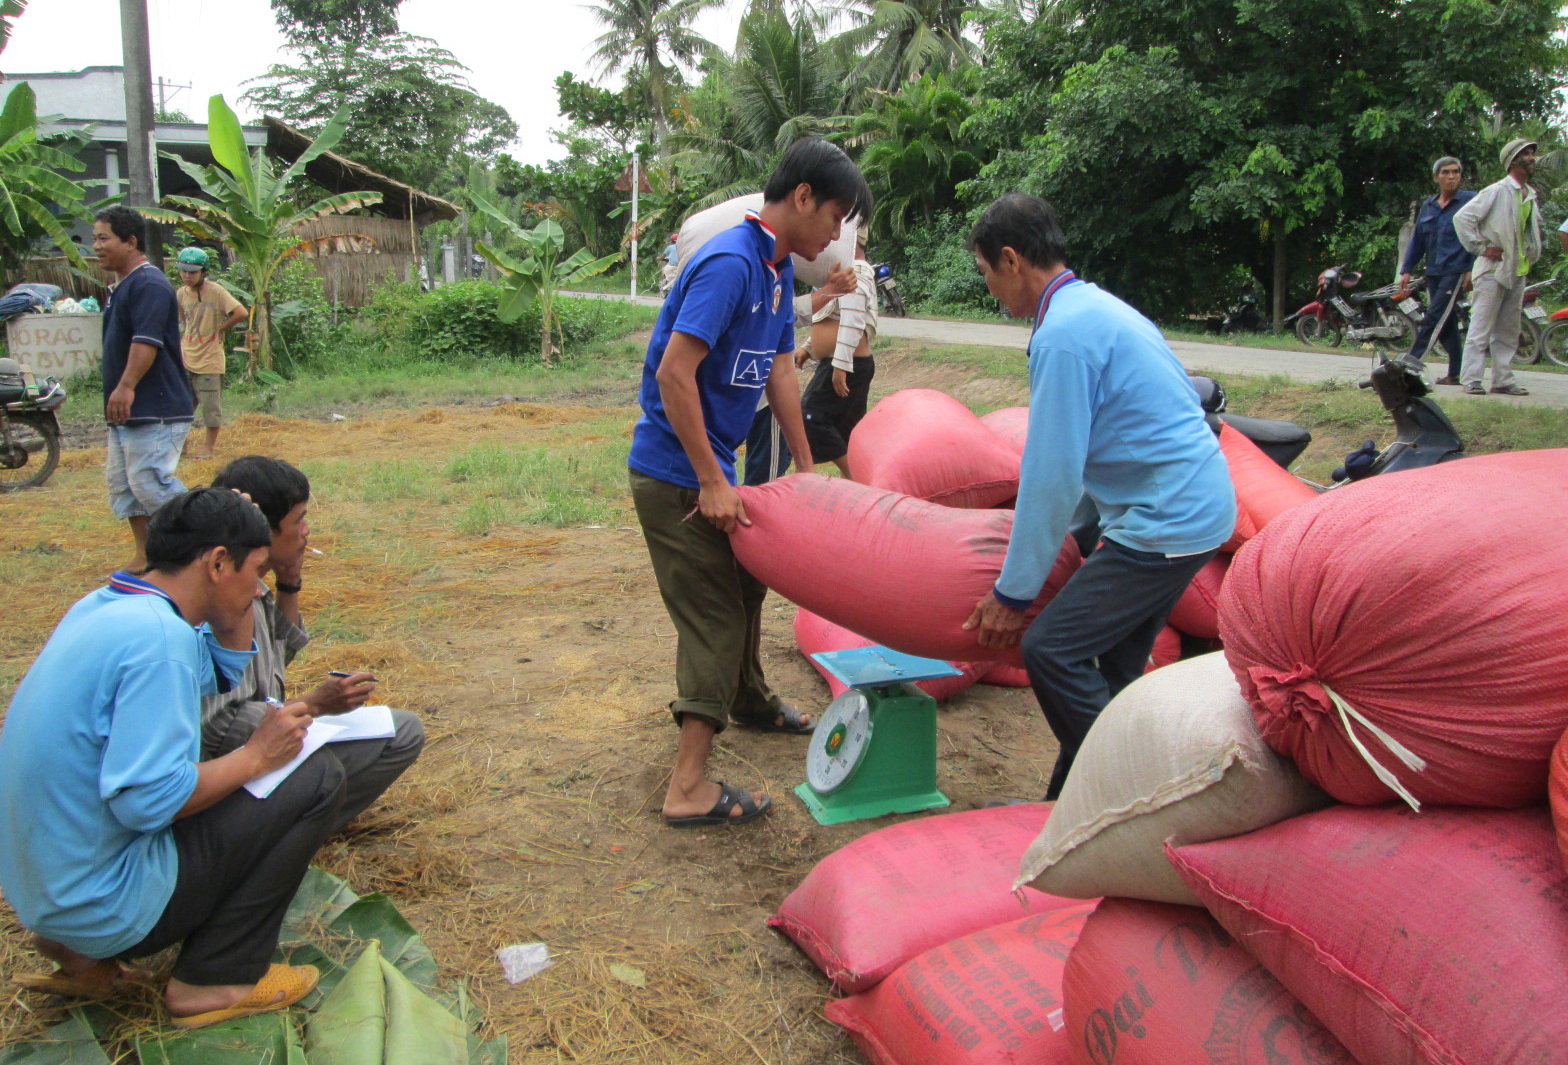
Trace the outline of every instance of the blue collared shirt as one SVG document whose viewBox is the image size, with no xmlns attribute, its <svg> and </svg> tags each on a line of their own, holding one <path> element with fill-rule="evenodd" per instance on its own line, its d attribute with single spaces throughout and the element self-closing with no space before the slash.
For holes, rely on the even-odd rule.
<svg viewBox="0 0 1568 1065">
<path fill-rule="evenodd" d="M 683 332 L 710 345 L 697 373 L 697 384 L 710 447 L 730 483 L 735 483 L 734 454 L 747 435 L 776 357 L 794 350 L 793 269 L 789 257 L 775 264 L 775 236 L 756 214 L 748 212 L 746 221 L 712 238 L 691 257 L 666 299 L 648 345 L 639 398 L 643 413 L 634 427 L 628 465 L 650 477 L 691 488 L 700 488 L 694 469 L 666 414 L 656 375 L 673 332 Z"/>
<path fill-rule="evenodd" d="M 1439 196 L 1429 197 L 1419 208 L 1414 232 L 1404 258 L 1401 273 L 1413 273 L 1415 265 L 1425 256 L 1427 275 L 1455 275 L 1470 272 L 1475 256 L 1462 246 L 1454 228 L 1454 216 L 1462 206 L 1477 195 L 1475 190 L 1457 190 L 1446 207 L 1439 206 Z"/>
</svg>

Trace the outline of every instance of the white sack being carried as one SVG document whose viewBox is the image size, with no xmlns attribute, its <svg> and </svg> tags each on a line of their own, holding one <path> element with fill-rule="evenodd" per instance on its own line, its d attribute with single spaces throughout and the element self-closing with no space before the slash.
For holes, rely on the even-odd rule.
<svg viewBox="0 0 1568 1065">
<path fill-rule="evenodd" d="M 677 261 L 683 269 L 694 254 L 712 237 L 741 223 L 747 210 L 762 211 L 763 194 L 759 192 L 737 197 L 690 216 L 681 226 L 677 242 Z M 796 279 L 812 288 L 821 287 L 834 267 L 850 264 L 854 260 L 856 225 L 855 219 L 845 219 L 839 237 L 813 261 L 808 261 L 797 255 L 791 256 Z"/>
<path fill-rule="evenodd" d="M 1265 743 L 1223 653 L 1215 653 L 1167 665 L 1138 679 L 1109 703 L 1087 735 L 1048 823 L 1024 856 L 1018 881 L 1054 895 L 1075 898 L 1115 896 L 1198 906 L 1198 900 L 1164 855 L 1167 839 L 1178 846 L 1241 835 L 1329 805 L 1333 801 Z"/>
</svg>

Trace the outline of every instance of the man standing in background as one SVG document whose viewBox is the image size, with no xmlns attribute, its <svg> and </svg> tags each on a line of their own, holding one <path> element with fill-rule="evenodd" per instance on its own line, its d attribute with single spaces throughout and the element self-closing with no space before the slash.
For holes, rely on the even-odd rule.
<svg viewBox="0 0 1568 1065">
<path fill-rule="evenodd" d="M 190 375 L 206 435 L 205 448 L 196 454 L 196 458 L 211 458 L 215 451 L 222 423 L 221 401 L 226 362 L 223 334 L 248 316 L 244 306 L 220 284 L 207 285 L 209 256 L 202 248 L 188 247 L 179 253 L 175 261 L 182 283 L 176 295 L 183 329 L 182 341 L 184 364 Z"/>
<path fill-rule="evenodd" d="M 1508 142 L 1499 156 L 1508 173 L 1502 179 L 1478 193 L 1455 214 L 1454 228 L 1465 249 L 1477 256 L 1472 269 L 1474 293 L 1470 326 L 1460 374 L 1466 394 L 1484 395 L 1488 390 L 1481 384 L 1489 353 L 1492 360 L 1491 393 L 1515 396 L 1528 395 L 1528 390 L 1516 384 L 1511 365 L 1517 351 L 1525 278 L 1542 249 L 1539 205 L 1530 180 L 1536 165 L 1536 143 L 1520 137 Z"/>
<path fill-rule="evenodd" d="M 174 473 L 194 415 L 193 398 L 182 361 L 178 306 L 172 284 L 145 256 L 146 224 L 142 216 L 131 208 L 119 205 L 97 212 L 93 227 L 93 247 L 100 266 L 118 275 L 119 281 L 109 288 L 103 324 L 102 385 L 107 426 L 106 482 L 114 516 L 129 522 L 135 550 L 125 569 L 135 575 L 145 571 L 148 516 L 166 501 L 186 490 Z"/>
<path fill-rule="evenodd" d="M 1439 385 L 1459 385 L 1463 350 L 1459 337 L 1456 307 L 1461 293 L 1470 289 L 1470 271 L 1475 256 L 1463 247 L 1454 228 L 1454 217 L 1462 207 L 1476 196 L 1476 191 L 1459 189 L 1464 177 L 1461 161 L 1448 155 L 1433 163 L 1432 173 L 1439 192 L 1425 201 L 1418 210 L 1414 232 L 1403 261 L 1398 285 L 1407 291 L 1413 270 L 1424 256 L 1430 309 L 1421 324 L 1406 360 L 1421 367 L 1435 338 L 1449 354 L 1448 374 L 1436 380 Z"/>
</svg>

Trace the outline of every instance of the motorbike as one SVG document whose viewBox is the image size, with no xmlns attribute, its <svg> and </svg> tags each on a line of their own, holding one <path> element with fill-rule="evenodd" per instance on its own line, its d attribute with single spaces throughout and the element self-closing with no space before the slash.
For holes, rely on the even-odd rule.
<svg viewBox="0 0 1568 1065">
<path fill-rule="evenodd" d="M 1347 457 L 1345 464 L 1333 472 L 1334 487 L 1382 473 L 1426 467 L 1464 457 L 1464 443 L 1458 432 L 1430 395 L 1430 389 L 1418 368 L 1402 359 L 1383 361 L 1359 387 L 1373 389 L 1396 425 L 1396 439 L 1380 451 L 1371 440 Z"/>
<path fill-rule="evenodd" d="M 1556 283 L 1556 279 L 1549 279 L 1524 288 L 1521 308 L 1521 322 L 1517 350 L 1512 363 L 1519 365 L 1526 365 L 1538 362 L 1545 353 L 1554 362 L 1560 362 L 1546 351 L 1545 337 L 1557 320 L 1568 317 L 1568 309 L 1550 315 L 1539 303 L 1540 294 L 1547 288 Z M 1454 308 L 1457 317 L 1458 341 L 1462 346 L 1468 334 L 1471 309 L 1471 292 L 1462 292 Z M 1414 279 L 1410 287 L 1410 302 L 1417 303 L 1417 310 L 1407 312 L 1412 321 L 1419 325 L 1430 309 L 1420 305 L 1415 295 L 1426 284 L 1420 279 Z M 1568 366 L 1568 349 L 1558 352 L 1563 361 L 1558 364 Z M 1568 332 L 1564 332 L 1557 341 L 1561 348 L 1568 340 Z M 1440 352 L 1434 340 L 1433 346 L 1427 353 L 1428 358 Z"/>
<path fill-rule="evenodd" d="M 881 304 L 888 312 L 897 317 L 907 317 L 907 310 L 890 267 L 885 264 L 875 264 L 874 267 L 877 289 Z"/>
<path fill-rule="evenodd" d="M 1568 306 L 1545 316 L 1539 348 L 1546 359 L 1556 365 L 1568 368 L 1568 323 Z"/>
<path fill-rule="evenodd" d="M 43 485 L 58 466 L 61 446 L 61 432 L 56 412 L 68 397 L 56 378 L 48 377 L 41 383 L 29 382 L 30 375 L 13 359 L 0 357 L 0 493 Z"/>
<path fill-rule="evenodd" d="M 1335 347 L 1347 341 L 1353 344 L 1370 343 L 1380 349 L 1393 349 L 1408 345 L 1416 323 L 1411 313 L 1420 313 L 1419 304 L 1395 283 L 1365 292 L 1350 292 L 1362 279 L 1364 275 L 1341 264 L 1319 273 L 1315 298 L 1285 320 L 1305 343 L 1326 343 Z"/>
</svg>

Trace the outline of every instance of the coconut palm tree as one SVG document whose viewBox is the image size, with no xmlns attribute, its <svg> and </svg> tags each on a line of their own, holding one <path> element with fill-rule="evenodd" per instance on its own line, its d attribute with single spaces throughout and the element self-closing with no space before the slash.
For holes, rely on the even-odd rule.
<svg viewBox="0 0 1568 1065">
<path fill-rule="evenodd" d="M 867 144 L 859 162 L 877 198 L 873 226 L 881 234 L 902 238 L 911 227 L 955 206 L 957 184 L 976 176 L 984 160 L 973 140 L 964 134 L 963 123 L 973 112 L 977 87 L 976 68 L 968 66 L 948 75 L 925 76 L 893 96 L 882 96 L 876 109 L 856 119 L 855 137 Z"/>
<path fill-rule="evenodd" d="M 982 9 L 977 0 L 844 0 L 838 10 L 852 25 L 839 37 L 862 56 L 851 77 L 857 84 L 890 93 L 926 74 L 944 73 L 975 61 L 980 53 L 976 44 L 963 35 L 967 19 Z"/>
<path fill-rule="evenodd" d="M 595 39 L 595 51 L 591 58 L 601 76 L 622 72 L 641 79 L 645 87 L 645 103 L 652 117 L 655 139 L 662 153 L 668 134 L 668 120 L 671 107 L 672 74 L 677 77 L 679 66 L 719 52 L 718 47 L 690 28 L 693 20 L 705 10 L 722 5 L 726 0 L 597 0 L 590 8 L 607 31 Z"/>
</svg>

